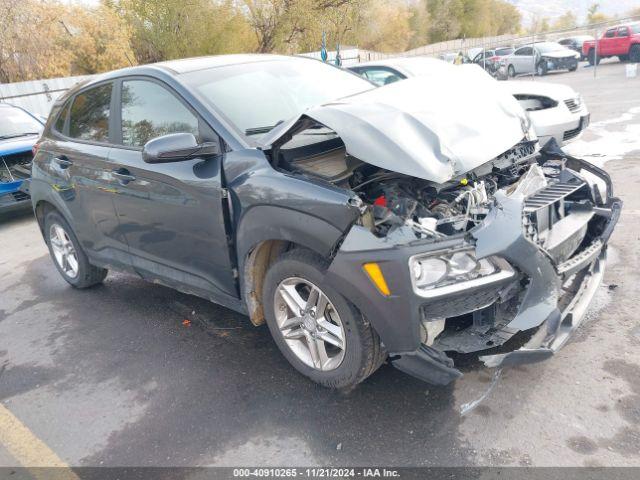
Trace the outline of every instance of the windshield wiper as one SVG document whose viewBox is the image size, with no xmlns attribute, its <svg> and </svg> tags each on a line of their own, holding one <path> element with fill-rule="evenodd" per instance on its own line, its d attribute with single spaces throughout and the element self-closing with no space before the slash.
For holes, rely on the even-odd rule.
<svg viewBox="0 0 640 480">
<path fill-rule="evenodd" d="M 245 135 L 249 136 L 254 135 L 267 133 L 279 125 L 284 122 L 284 120 L 280 120 L 271 126 L 255 127 L 249 128 L 245 130 Z"/>
<path fill-rule="evenodd" d="M 25 132 L 23 133 L 14 134 L 8 135 L 4 135 L 0 136 L 0 140 L 6 139 L 15 138 L 32 135 L 39 135 L 39 132 Z"/>
</svg>

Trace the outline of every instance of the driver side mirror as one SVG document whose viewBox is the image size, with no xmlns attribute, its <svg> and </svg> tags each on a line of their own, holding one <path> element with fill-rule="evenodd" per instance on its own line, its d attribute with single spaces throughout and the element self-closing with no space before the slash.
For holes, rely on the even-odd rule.
<svg viewBox="0 0 640 480">
<path fill-rule="evenodd" d="M 198 144 L 194 135 L 190 133 L 174 133 L 161 136 L 148 141 L 143 147 L 142 156 L 145 163 L 162 163 L 177 162 L 199 157 L 215 155 L 221 153 L 219 142 L 210 142 Z"/>
</svg>

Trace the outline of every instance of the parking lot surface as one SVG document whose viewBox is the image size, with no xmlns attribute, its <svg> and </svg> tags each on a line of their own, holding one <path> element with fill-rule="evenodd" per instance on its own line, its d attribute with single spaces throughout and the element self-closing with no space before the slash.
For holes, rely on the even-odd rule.
<svg viewBox="0 0 640 480">
<path fill-rule="evenodd" d="M 50 464 L 52 458 L 74 466 L 327 465 L 455 466 L 460 465 L 591 466 L 640 466 L 640 321 L 638 316 L 640 239 L 640 78 L 626 79 L 624 64 L 607 60 L 599 66 L 596 80 L 590 67 L 571 73 L 554 73 L 536 81 L 568 83 L 583 95 L 592 113 L 592 125 L 583 137 L 567 149 L 605 167 L 626 207 L 611 242 L 609 267 L 586 322 L 560 354 L 543 363 L 504 370 L 483 402 L 464 416 L 460 407 L 484 395 L 494 380 L 493 370 L 470 371 L 454 385 L 433 388 L 386 365 L 349 394 L 320 388 L 296 373 L 277 350 L 265 326 L 256 328 L 244 317 L 215 304 L 122 274 L 111 273 L 103 285 L 86 291 L 74 290 L 63 281 L 53 266 L 37 226 L 30 214 L 0 221 L 0 440 L 0 466 L 19 465 L 25 455 L 36 454 L 35 438 L 50 455 L 39 457 L 42 464 Z M 18 421 L 25 435 L 7 436 L 9 418 Z"/>
</svg>

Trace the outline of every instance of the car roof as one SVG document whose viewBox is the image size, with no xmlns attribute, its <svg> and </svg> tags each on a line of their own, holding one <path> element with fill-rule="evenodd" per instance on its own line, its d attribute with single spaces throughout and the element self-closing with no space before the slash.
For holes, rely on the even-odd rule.
<svg viewBox="0 0 640 480">
<path fill-rule="evenodd" d="M 175 73 L 179 74 L 219 67 L 226 66 L 244 64 L 272 60 L 286 60 L 306 58 L 307 57 L 294 57 L 281 55 L 261 54 L 232 54 L 228 55 L 221 55 L 197 57 L 160 62 L 150 65 L 170 70 Z"/>
<path fill-rule="evenodd" d="M 115 79 L 125 76 L 140 75 L 146 75 L 164 71 L 174 76 L 213 68 L 277 60 L 298 61 L 319 61 L 308 57 L 264 54 L 230 54 L 228 55 L 223 55 L 196 57 L 166 61 L 129 67 L 100 74 L 93 76 L 78 83 L 67 92 L 76 91 L 81 88 L 99 83 L 103 81 Z"/>
</svg>

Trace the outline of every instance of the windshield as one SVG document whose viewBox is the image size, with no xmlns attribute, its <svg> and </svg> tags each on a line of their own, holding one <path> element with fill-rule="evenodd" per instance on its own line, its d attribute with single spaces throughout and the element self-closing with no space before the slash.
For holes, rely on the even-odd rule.
<svg viewBox="0 0 640 480">
<path fill-rule="evenodd" d="M 565 47 L 555 42 L 542 42 L 544 43 L 539 43 L 535 45 L 537 50 L 541 53 L 553 52 L 556 51 L 561 50 L 565 50 Z"/>
<path fill-rule="evenodd" d="M 43 128 L 42 124 L 40 123 L 30 115 L 21 109 L 12 107 L 0 107 L 0 139 L 13 138 L 23 136 L 30 134 L 40 134 Z"/>
<path fill-rule="evenodd" d="M 310 107 L 375 88 L 372 84 L 356 75 L 314 60 L 290 58 L 226 66 L 188 73 L 183 76 L 186 84 L 194 88 L 212 108 L 227 118 L 241 133 L 254 139 L 266 133 L 278 124 L 301 114 Z"/>
</svg>

